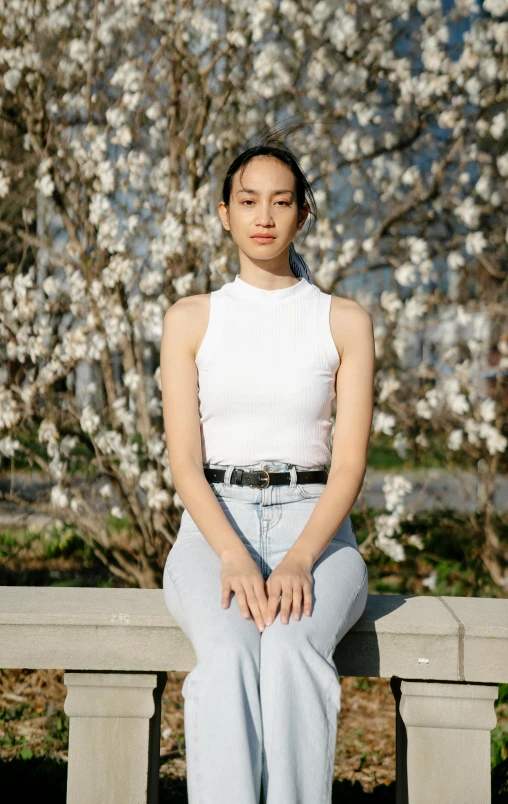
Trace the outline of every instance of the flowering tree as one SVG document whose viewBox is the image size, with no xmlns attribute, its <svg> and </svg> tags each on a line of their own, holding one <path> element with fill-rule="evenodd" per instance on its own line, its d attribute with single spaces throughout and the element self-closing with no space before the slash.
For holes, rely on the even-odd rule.
<svg viewBox="0 0 508 804">
<path fill-rule="evenodd" d="M 506 461 L 506 385 L 502 375 L 508 365 L 506 290 L 508 135 L 506 106 L 508 31 L 506 0 L 458 0 L 453 6 L 436 0 L 369 0 L 338 5 L 331 0 L 187 1 L 149 0 L 0 0 L 0 73 L 3 86 L 0 155 L 0 228 L 5 244 L 0 283 L 0 453 L 41 467 L 54 481 L 49 501 L 31 504 L 72 524 L 114 573 L 130 583 L 158 587 L 167 549 L 175 537 L 181 504 L 172 484 L 161 414 L 159 369 L 155 367 L 165 311 L 177 298 L 217 287 L 233 278 L 231 245 L 223 236 L 216 209 L 222 173 L 252 133 L 289 115 L 302 117 L 289 140 L 314 186 L 321 216 L 318 228 L 299 245 L 323 291 L 353 292 L 375 319 L 378 365 L 374 432 L 388 435 L 399 455 L 440 444 L 448 461 L 471 465 L 483 459 L 485 537 L 484 560 L 496 583 L 507 583 L 508 554 L 492 525 L 492 479 Z M 400 533 L 408 513 L 402 500 L 409 486 L 398 476 L 386 479 L 387 513 L 378 517 L 363 550 L 375 545 L 399 560 L 404 555 Z M 107 511 L 121 526 L 115 527 L 72 477 L 84 454 L 97 475 L 109 481 L 99 489 Z M 492 382 L 479 375 L 493 349 L 498 354 Z M 40 448 L 25 438 L 27 430 L 37 432 Z M 424 353 L 434 339 L 434 356 Z"/>
</svg>

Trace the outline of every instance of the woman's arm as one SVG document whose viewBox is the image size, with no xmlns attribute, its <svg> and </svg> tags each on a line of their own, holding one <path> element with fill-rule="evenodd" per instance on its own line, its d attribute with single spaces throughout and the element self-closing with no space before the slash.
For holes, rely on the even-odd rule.
<svg viewBox="0 0 508 804">
<path fill-rule="evenodd" d="M 354 301 L 332 297 L 330 320 L 332 334 L 337 347 L 342 346 L 341 363 L 337 373 L 336 388 L 337 400 L 331 464 L 327 483 L 304 529 L 288 553 L 300 555 L 311 567 L 324 550 L 350 511 L 361 490 L 365 475 L 373 412 L 375 360 L 375 347 L 372 321 L 369 313 Z"/>
<path fill-rule="evenodd" d="M 160 356 L 160 366 L 163 412 L 170 470 L 175 487 L 196 526 L 222 561 L 221 581 L 222 585 L 222 604 L 225 609 L 229 606 L 231 591 L 236 594 L 242 615 L 248 619 L 252 615 L 261 632 L 264 628 L 264 616 L 267 603 L 264 580 L 260 570 L 247 549 L 227 519 L 204 474 L 200 432 L 197 367 L 195 363 L 195 347 L 199 339 L 199 331 L 207 328 L 203 323 L 204 311 L 209 315 L 209 299 L 205 295 L 183 298 L 173 304 L 165 314 Z M 207 299 L 208 309 L 204 310 Z"/>
<path fill-rule="evenodd" d="M 231 548 L 245 548 L 228 521 L 205 476 L 203 470 L 199 416 L 197 367 L 194 361 L 194 348 L 197 338 L 204 297 L 186 297 L 173 304 L 165 313 L 160 355 L 160 366 L 163 414 L 170 470 L 174 485 L 193 521 L 218 555 Z"/>
</svg>

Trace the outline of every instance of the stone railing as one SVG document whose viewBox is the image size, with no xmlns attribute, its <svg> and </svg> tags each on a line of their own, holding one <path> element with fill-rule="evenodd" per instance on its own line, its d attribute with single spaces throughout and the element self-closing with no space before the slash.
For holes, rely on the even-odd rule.
<svg viewBox="0 0 508 804">
<path fill-rule="evenodd" d="M 156 804 L 158 797 L 161 698 L 169 670 L 190 671 L 195 665 L 194 649 L 165 608 L 162 590 L 16 587 L 0 587 L 0 668 L 63 669 L 67 693 L 64 708 L 70 719 L 67 800 L 70 804 Z M 429 596 L 370 595 L 363 616 L 338 645 L 334 658 L 340 675 L 390 678 L 396 704 L 397 804 L 487 804 L 490 800 L 490 732 L 496 724 L 494 703 L 498 695 L 498 683 L 508 682 L 508 600 Z"/>
</svg>

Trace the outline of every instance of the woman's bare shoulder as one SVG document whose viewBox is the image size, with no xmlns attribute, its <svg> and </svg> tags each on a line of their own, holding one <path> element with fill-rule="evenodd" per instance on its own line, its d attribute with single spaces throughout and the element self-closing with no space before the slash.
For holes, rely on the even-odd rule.
<svg viewBox="0 0 508 804">
<path fill-rule="evenodd" d="M 179 320 L 179 329 L 186 338 L 194 356 L 196 355 L 207 328 L 210 309 L 210 293 L 206 294 L 195 294 L 181 298 L 171 306 L 168 311 L 173 309 Z"/>
<path fill-rule="evenodd" d="M 342 359 L 346 342 L 348 338 L 360 336 L 364 329 L 372 326 L 370 314 L 355 300 L 343 297 L 332 295 L 330 309 L 330 325 L 332 336 L 341 359 Z"/>
</svg>

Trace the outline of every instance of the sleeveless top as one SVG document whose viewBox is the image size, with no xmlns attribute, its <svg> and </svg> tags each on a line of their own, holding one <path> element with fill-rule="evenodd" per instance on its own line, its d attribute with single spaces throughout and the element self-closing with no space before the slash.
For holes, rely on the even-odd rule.
<svg viewBox="0 0 508 804">
<path fill-rule="evenodd" d="M 265 460 L 282 461 L 311 469 L 331 463 L 331 407 L 335 392 L 335 377 L 340 361 L 330 328 L 331 296 L 303 278 L 296 284 L 288 288 L 265 290 L 247 283 L 238 276 L 210 294 L 210 315 L 206 332 L 196 355 L 202 455 L 204 464 L 245 465 Z"/>
</svg>

